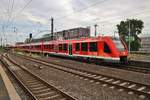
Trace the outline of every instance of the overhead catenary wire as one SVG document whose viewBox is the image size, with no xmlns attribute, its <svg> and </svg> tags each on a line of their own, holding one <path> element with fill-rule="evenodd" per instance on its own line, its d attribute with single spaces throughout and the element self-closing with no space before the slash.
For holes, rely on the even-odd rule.
<svg viewBox="0 0 150 100">
<path fill-rule="evenodd" d="M 26 9 L 28 6 L 33 0 L 28 1 L 23 8 L 22 8 L 14 15 L 13 16 L 14 8 L 14 4 L 15 0 L 12 0 L 12 3 L 11 0 L 9 0 L 8 4 L 8 8 L 6 9 L 7 13 L 6 17 L 7 15 L 8 17 L 6 24 L 5 26 L 3 22 L 3 26 L 5 27 L 5 32 L 7 27 L 8 28 L 10 25 L 11 27 L 11 23 L 13 28 L 13 24 L 12 24 L 16 17 L 20 15 L 19 14 L 23 12 L 25 8 Z M 6 39 L 5 39 L 6 41 L 8 40 Z M 3 8 L 2 7 L 2 9 L 3 9 Z M 5 38 L 6 38 L 6 37 L 5 36 Z"/>
<path fill-rule="evenodd" d="M 13 23 L 13 22 L 17 16 L 19 16 L 28 6 L 33 0 L 29 0 L 25 5 L 24 7 L 19 10 L 16 14 L 16 15 L 13 16 L 10 22 L 10 24 Z"/>
<path fill-rule="evenodd" d="M 4 22 L 2 26 L 2 29 L 3 33 L 2 31 L 3 35 L 3 39 L 5 42 L 3 43 L 7 43 L 7 40 L 6 33 L 5 33 L 8 27 L 10 18 L 11 18 L 13 12 L 14 0 L 12 0 L 12 4 L 11 5 L 11 0 L 8 0 L 8 8 L 6 8 L 6 14 L 5 14 L 7 18 L 5 19 L 7 19 L 6 23 Z M 5 8 L 4 9 L 5 11 Z"/>
<path fill-rule="evenodd" d="M 8 11 L 9 11 L 8 14 L 9 12 L 7 23 L 7 28 L 9 26 L 11 19 L 13 15 L 14 2 L 14 0 L 12 0 L 12 3 Z"/>
<path fill-rule="evenodd" d="M 63 19 L 69 16 L 70 14 L 67 15 L 65 16 L 60 17 L 57 19 L 56 17 L 55 22 L 60 19 Z M 84 11 L 83 7 L 82 9 L 79 9 L 79 10 L 72 12 L 72 14 L 77 13 L 82 11 Z M 23 10 L 21 11 L 21 10 L 19 10 L 20 13 L 17 13 L 17 15 L 14 16 L 18 16 L 19 14 L 22 13 L 22 12 L 24 9 L 23 9 L 24 7 L 22 8 Z M 98 21 L 98 23 L 103 22 L 103 21 L 95 20 L 95 21 Z M 120 18 L 120 17 L 117 16 L 116 18 L 113 19 L 117 19 L 117 18 Z M 108 20 L 109 21 L 110 20 L 111 21 L 112 19 L 107 19 L 107 20 L 105 20 L 106 21 Z M 88 9 L 88 7 L 85 7 L 85 10 Z M 121 16 L 121 18 L 124 18 L 124 16 Z M 92 7 L 94 7 L 94 5 L 92 4 L 93 6 Z M 30 0 L 29 2 L 33 0 Z M 105 1 L 105 0 L 102 0 Z M 97 4 L 95 6 L 97 5 Z M 97 2 L 96 3 L 97 3 Z M 95 3 L 94 3 L 95 4 Z M 26 8 L 26 7 L 25 7 Z M 83 10 L 82 10 L 83 9 Z M 81 10 L 81 11 L 80 10 Z M 21 12 L 20 11 L 21 11 Z M 14 20 L 14 19 L 13 19 Z M 82 21 L 82 20 L 81 20 Z M 65 24 L 65 23 L 64 24 Z"/>
<path fill-rule="evenodd" d="M 17 15 L 16 16 L 20 15 L 18 14 L 22 12 L 23 12 L 24 9 L 28 7 L 28 5 L 34 0 L 29 0 L 31 1 L 28 1 L 24 7 L 18 11 Z"/>
<path fill-rule="evenodd" d="M 2 5 L 0 7 L 2 12 L 1 17 L 3 18 L 3 22 L 2 25 L 4 25 L 4 22 L 6 18 L 8 15 L 8 8 L 5 7 L 7 7 L 4 1 L 2 0 L 0 0 L 2 2 L 0 4 Z"/>
<path fill-rule="evenodd" d="M 7 40 L 5 34 L 5 26 L 3 22 L 2 26 L 2 30 L 1 39 L 1 46 L 4 45 L 5 42 L 3 42 Z M 9 16 L 9 8 L 10 0 L 8 0 L 8 8 L 4 8 L 6 7 L 2 5 L 1 8 L 1 10 L 3 13 L 4 14 L 7 16 Z M 3 1 L 3 0 L 1 2 L 5 3 Z M 5 12 L 6 9 L 6 14 Z M 3 7 L 3 8 L 2 9 L 2 7 Z"/>
</svg>

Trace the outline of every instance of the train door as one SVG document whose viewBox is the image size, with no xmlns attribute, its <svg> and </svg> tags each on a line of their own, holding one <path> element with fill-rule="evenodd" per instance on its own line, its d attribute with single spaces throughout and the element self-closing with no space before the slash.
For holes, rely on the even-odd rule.
<svg viewBox="0 0 150 100">
<path fill-rule="evenodd" d="M 72 44 L 69 44 L 69 55 L 72 55 Z"/>
<path fill-rule="evenodd" d="M 99 41 L 98 44 L 98 56 L 102 56 L 104 52 L 103 49 L 104 51 L 104 42 L 103 41 Z"/>
</svg>

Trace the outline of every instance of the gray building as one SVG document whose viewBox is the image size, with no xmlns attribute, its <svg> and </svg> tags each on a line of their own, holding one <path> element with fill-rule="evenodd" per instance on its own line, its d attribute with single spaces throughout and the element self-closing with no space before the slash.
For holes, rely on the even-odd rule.
<svg viewBox="0 0 150 100">
<path fill-rule="evenodd" d="M 77 27 L 79 28 L 74 28 L 70 29 L 57 32 L 54 32 L 53 40 L 64 40 L 73 39 L 77 39 L 85 37 L 90 37 L 90 28 Z M 51 41 L 52 39 L 52 37 L 50 33 L 44 35 L 40 38 L 35 38 L 37 39 L 33 38 L 32 38 L 31 42 L 35 42 L 46 41 Z M 29 43 L 30 41 L 30 40 L 28 37 L 25 41 L 25 43 Z"/>
<path fill-rule="evenodd" d="M 141 36 L 141 48 L 138 50 L 145 52 L 150 52 L 150 34 L 145 34 Z"/>
</svg>

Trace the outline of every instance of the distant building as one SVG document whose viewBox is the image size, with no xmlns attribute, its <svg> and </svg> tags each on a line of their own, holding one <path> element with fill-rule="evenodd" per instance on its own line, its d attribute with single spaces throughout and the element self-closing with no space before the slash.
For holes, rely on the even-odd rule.
<svg viewBox="0 0 150 100">
<path fill-rule="evenodd" d="M 77 39 L 83 37 L 90 37 L 90 28 L 86 28 L 78 27 L 80 28 L 75 28 L 61 31 L 57 32 L 54 33 L 53 40 L 62 40 L 73 39 Z M 47 34 L 43 35 L 41 38 L 35 39 L 34 40 L 34 36 L 32 40 L 31 38 L 31 42 L 35 42 L 46 41 L 51 41 L 52 39 L 52 38 L 51 34 Z M 25 43 L 29 43 L 30 41 L 30 40 L 28 37 L 25 41 Z"/>
<path fill-rule="evenodd" d="M 70 39 L 74 39 L 82 37 L 90 37 L 90 28 L 83 28 L 79 27 L 81 28 L 75 28 L 61 31 L 54 33 L 55 37 L 58 39 L 64 39 L 62 40 Z"/>
<path fill-rule="evenodd" d="M 150 34 L 143 34 L 145 35 L 141 36 L 141 48 L 138 50 L 146 52 L 150 52 Z"/>
</svg>

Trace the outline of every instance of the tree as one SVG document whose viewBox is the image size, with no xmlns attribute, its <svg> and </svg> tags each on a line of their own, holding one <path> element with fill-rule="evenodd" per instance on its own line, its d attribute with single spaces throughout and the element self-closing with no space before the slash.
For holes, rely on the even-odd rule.
<svg viewBox="0 0 150 100">
<path fill-rule="evenodd" d="M 134 37 L 134 41 L 131 42 L 130 40 L 131 45 L 131 49 L 132 51 L 136 51 L 139 50 L 140 44 L 140 38 L 137 36 L 142 33 L 142 30 L 144 27 L 143 23 L 144 24 L 142 20 L 132 19 L 128 19 L 125 21 L 121 21 L 120 24 L 117 25 L 118 32 L 120 36 L 126 43 L 127 45 L 129 41 L 126 41 L 125 37 L 126 39 L 129 35 L 129 23 L 130 25 L 130 36 L 133 37 Z"/>
</svg>

